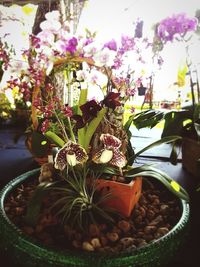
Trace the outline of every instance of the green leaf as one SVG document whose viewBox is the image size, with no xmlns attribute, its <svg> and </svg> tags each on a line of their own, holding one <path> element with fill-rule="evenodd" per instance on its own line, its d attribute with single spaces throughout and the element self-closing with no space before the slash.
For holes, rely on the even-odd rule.
<svg viewBox="0 0 200 267">
<path fill-rule="evenodd" d="M 63 147 L 65 143 L 60 137 L 53 132 L 51 131 L 47 131 L 45 134 L 46 137 L 52 142 L 60 147 Z"/>
<path fill-rule="evenodd" d="M 162 120 L 164 119 L 165 114 L 166 113 L 158 110 L 154 110 L 150 109 L 152 110 L 147 110 L 139 113 L 134 116 L 133 122 L 137 129 L 140 129 L 146 127 L 152 128 L 156 125 Z"/>
<path fill-rule="evenodd" d="M 32 197 L 29 202 L 27 207 L 27 211 L 25 217 L 25 222 L 29 225 L 34 226 L 37 224 L 39 217 L 42 201 L 47 192 L 46 188 L 47 189 L 53 184 L 51 183 L 40 183 L 34 192 Z"/>
<path fill-rule="evenodd" d="M 169 176 L 164 172 L 158 169 L 151 166 L 141 166 L 142 168 L 142 170 L 140 170 L 140 166 L 138 169 L 132 171 L 132 172 L 130 171 L 126 173 L 126 177 L 130 177 L 133 178 L 138 176 L 147 177 L 152 177 L 158 180 L 170 191 L 175 195 L 181 199 L 186 200 L 188 203 L 189 201 L 189 196 L 185 189 L 182 187 Z"/>
<path fill-rule="evenodd" d="M 189 119 L 192 119 L 192 115 L 190 111 L 186 110 L 181 110 L 183 111 L 171 111 L 165 114 L 165 118 L 164 116 L 165 121 L 162 137 L 164 137 L 172 135 L 181 135 L 184 126 L 184 122 Z"/>
<path fill-rule="evenodd" d="M 92 137 L 98 126 L 102 120 L 107 111 L 107 108 L 102 108 L 98 113 L 96 118 L 93 119 L 89 124 L 86 129 L 85 135 L 84 138 L 84 144 L 83 146 L 87 152 L 88 150 L 88 148 Z"/>
<path fill-rule="evenodd" d="M 49 146 L 50 144 L 47 138 L 42 134 L 38 132 L 34 131 L 33 130 L 31 137 L 31 145 L 32 153 L 37 157 L 42 157 L 46 155 L 49 149 Z"/>
<path fill-rule="evenodd" d="M 154 142 L 142 149 L 136 153 L 135 154 L 132 158 L 129 159 L 128 164 L 129 166 L 130 164 L 129 165 L 130 160 L 131 160 L 135 159 L 135 158 L 144 152 L 152 148 L 160 145 L 165 143 L 169 144 L 167 143 L 172 143 L 182 139 L 180 136 L 166 136 L 168 137 L 164 137 L 159 140 Z"/>
</svg>

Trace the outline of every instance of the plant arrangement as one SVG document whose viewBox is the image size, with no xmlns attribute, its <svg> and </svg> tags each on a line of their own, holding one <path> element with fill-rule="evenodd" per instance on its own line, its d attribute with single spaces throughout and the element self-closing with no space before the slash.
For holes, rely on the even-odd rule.
<svg viewBox="0 0 200 267">
<path fill-rule="evenodd" d="M 23 72 L 23 78 L 28 76 L 33 86 L 31 91 L 32 103 L 32 119 L 34 131 L 40 134 L 38 144 L 48 150 L 49 144 L 53 145 L 52 156 L 49 161 L 41 166 L 39 175 L 37 170 L 30 174 L 39 176 L 37 180 L 29 181 L 16 189 L 16 193 L 10 195 L 6 202 L 9 218 L 19 226 L 26 234 L 38 239 L 48 246 L 54 245 L 49 237 L 49 232 L 54 232 L 57 246 L 57 250 L 61 244 L 61 250 L 69 249 L 73 256 L 66 257 L 67 266 L 75 266 L 81 260 L 80 266 L 90 266 L 91 262 L 86 264 L 79 258 L 78 254 L 74 256 L 73 251 L 101 252 L 115 254 L 123 252 L 129 252 L 142 247 L 168 233 L 180 218 L 180 201 L 190 201 L 187 192 L 175 181 L 162 171 L 150 165 L 133 165 L 137 157 L 146 150 L 164 143 L 175 143 L 180 139 L 179 135 L 162 138 L 135 154 L 131 144 L 131 133 L 129 129 L 134 117 L 130 117 L 128 121 L 124 122 L 123 117 L 123 108 L 127 99 L 134 94 L 134 80 L 131 72 L 122 72 L 123 58 L 132 50 L 137 49 L 137 39 L 123 36 L 120 46 L 113 40 L 101 46 L 97 46 L 91 35 L 87 38 L 71 36 L 67 25 L 60 26 L 58 13 L 54 11 L 46 14 L 47 20 L 41 24 L 42 31 L 36 36 L 31 36 L 31 48 L 26 52 L 30 65 L 28 72 Z M 67 102 L 65 102 L 63 94 L 58 92 L 59 84 L 54 81 L 55 75 L 58 70 L 62 72 L 64 79 L 64 85 L 68 87 Z M 12 198 L 24 204 L 22 208 L 16 210 L 12 203 Z M 172 220 L 171 225 L 167 224 L 166 219 L 173 216 L 177 212 L 176 220 Z M 153 176 L 158 185 L 154 186 L 148 179 Z M 116 266 L 128 266 L 129 263 L 122 263 L 120 259 Z M 138 233 L 136 243 L 132 236 L 133 232 Z M 60 255 L 51 260 L 52 265 L 56 258 L 65 257 Z M 98 264 L 103 264 L 103 260 L 100 255 Z M 93 263 L 96 257 L 88 256 Z M 90 97 L 91 88 L 96 92 Z M 133 217 L 137 226 L 134 231 Z M 144 193 L 142 193 L 142 180 L 144 185 Z M 158 214 L 162 208 L 163 216 Z M 148 237 L 143 239 L 144 232 Z M 150 194 L 148 186 L 153 190 Z M 172 156 L 176 151 L 172 149 Z M 107 266 L 113 266 L 106 262 Z M 152 208 L 153 202 L 156 207 Z"/>
</svg>

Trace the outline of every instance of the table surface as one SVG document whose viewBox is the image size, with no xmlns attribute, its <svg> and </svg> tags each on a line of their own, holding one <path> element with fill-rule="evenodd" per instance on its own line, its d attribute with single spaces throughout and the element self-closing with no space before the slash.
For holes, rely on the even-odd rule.
<svg viewBox="0 0 200 267">
<path fill-rule="evenodd" d="M 193 177 L 182 168 L 181 159 L 181 152 L 179 156 L 179 161 L 176 166 L 172 165 L 169 161 L 170 148 L 169 145 L 162 145 L 161 147 L 152 149 L 138 157 L 136 161 L 138 163 L 154 163 L 156 167 L 166 172 L 183 186 L 189 193 L 191 200 L 191 230 L 187 241 L 185 245 L 177 254 L 171 263 L 166 267 L 200 267 L 200 261 L 199 256 L 200 250 L 200 246 L 199 242 L 200 238 L 200 218 L 199 214 L 200 196 L 200 192 L 195 191 L 200 180 L 199 181 Z M 2 128 L 0 131 L 0 189 L 9 181 L 19 175 L 38 166 L 30 153 L 26 148 L 24 140 L 26 138 L 22 135 L 16 144 L 13 140 L 19 134 L 21 130 L 20 128 Z M 136 151 L 137 151 L 153 141 L 160 139 L 160 132 L 147 130 L 139 131 L 132 129 L 133 136 L 131 140 L 132 144 Z M 13 267 L 13 263 L 10 263 L 6 257 L 0 250 L 0 262 L 5 264 L 1 265 L 0 266 L 7 267 Z"/>
</svg>

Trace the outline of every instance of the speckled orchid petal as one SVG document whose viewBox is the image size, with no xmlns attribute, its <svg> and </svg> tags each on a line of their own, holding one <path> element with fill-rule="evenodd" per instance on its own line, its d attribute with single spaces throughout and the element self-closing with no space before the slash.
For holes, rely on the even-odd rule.
<svg viewBox="0 0 200 267">
<path fill-rule="evenodd" d="M 108 134 L 102 134 L 100 138 L 100 139 L 103 143 L 105 148 L 110 149 L 116 149 L 116 148 L 118 149 L 121 145 L 121 141 L 116 137 L 112 135 Z"/>
<path fill-rule="evenodd" d="M 113 156 L 110 162 L 108 162 L 112 165 L 116 166 L 120 168 L 123 168 L 126 164 L 127 163 L 126 158 L 118 149 L 115 149 L 113 155 Z"/>
<path fill-rule="evenodd" d="M 55 168 L 60 170 L 64 170 L 67 165 L 73 166 L 84 163 L 88 158 L 86 151 L 79 145 L 71 141 L 68 141 L 64 147 L 60 149 L 56 155 L 55 160 Z"/>
<path fill-rule="evenodd" d="M 113 156 L 113 151 L 111 150 L 103 149 L 101 150 L 94 155 L 93 160 L 96 163 L 107 163 L 111 160 Z"/>
</svg>

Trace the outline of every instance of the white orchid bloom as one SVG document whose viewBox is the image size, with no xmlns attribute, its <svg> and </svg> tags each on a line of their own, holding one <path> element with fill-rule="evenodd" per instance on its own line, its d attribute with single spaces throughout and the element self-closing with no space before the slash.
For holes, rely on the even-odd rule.
<svg viewBox="0 0 200 267">
<path fill-rule="evenodd" d="M 94 54 L 96 55 L 93 56 L 94 62 L 95 60 L 95 65 L 100 67 L 105 66 L 110 67 L 114 65 L 114 61 L 116 54 L 116 52 L 111 50 L 107 48 L 105 48 L 101 50 Z"/>
</svg>

